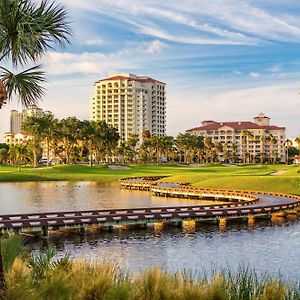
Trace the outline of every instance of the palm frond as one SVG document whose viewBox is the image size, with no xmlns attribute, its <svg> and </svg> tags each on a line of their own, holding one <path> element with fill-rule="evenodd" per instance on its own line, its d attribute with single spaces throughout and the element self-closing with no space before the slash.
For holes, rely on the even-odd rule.
<svg viewBox="0 0 300 300">
<path fill-rule="evenodd" d="M 27 64 L 28 60 L 36 62 L 48 49 L 52 49 L 55 44 L 62 46 L 68 43 L 71 35 L 70 23 L 68 21 L 68 14 L 64 7 L 48 0 L 44 0 L 39 4 L 33 1 L 27 0 L 0 0 L 0 61 L 3 59 L 11 59 L 14 66 Z"/>
<path fill-rule="evenodd" d="M 3 71 L 0 75 L 0 79 L 3 83 L 5 87 L 8 94 L 8 99 L 11 100 L 12 96 L 15 95 L 18 97 L 22 105 L 26 106 L 38 103 L 44 94 L 44 89 L 41 85 L 41 83 L 45 82 L 45 73 L 40 70 L 40 65 L 38 65 L 23 71 L 23 72 L 16 74 L 13 73 L 6 68 L 0 67 Z"/>
</svg>

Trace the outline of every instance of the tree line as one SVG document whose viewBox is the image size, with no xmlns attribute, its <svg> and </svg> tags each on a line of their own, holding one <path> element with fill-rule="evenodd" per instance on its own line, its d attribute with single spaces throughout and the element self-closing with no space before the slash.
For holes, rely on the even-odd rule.
<svg viewBox="0 0 300 300">
<path fill-rule="evenodd" d="M 261 162 L 274 163 L 279 161 L 278 153 L 272 150 L 267 153 L 257 153 L 254 155 L 246 151 L 250 140 L 260 144 L 261 140 L 255 141 L 253 136 L 246 130 L 242 132 L 242 141 L 240 146 L 242 150 L 242 158 L 238 153 L 238 145 L 234 143 L 213 142 L 211 138 L 193 135 L 188 133 L 181 133 L 176 136 L 151 136 L 149 130 L 143 130 L 141 143 L 137 134 L 130 135 L 127 141 L 121 141 L 117 129 L 102 121 L 97 122 L 85 120 L 81 121 L 74 117 L 58 120 L 51 113 L 36 117 L 27 117 L 22 126 L 23 132 L 29 135 L 30 139 L 26 142 L 0 146 L 0 163 L 9 163 L 15 165 L 32 164 L 36 167 L 43 156 L 48 166 L 51 162 L 60 163 L 85 163 L 94 164 L 115 162 L 122 163 L 156 163 L 177 162 L 186 164 L 222 162 L 227 163 L 250 163 Z M 289 155 L 299 154 L 299 149 L 293 147 L 289 139 L 286 144 Z M 264 142 L 270 145 L 276 145 L 277 141 L 271 134 L 264 138 Z"/>
</svg>

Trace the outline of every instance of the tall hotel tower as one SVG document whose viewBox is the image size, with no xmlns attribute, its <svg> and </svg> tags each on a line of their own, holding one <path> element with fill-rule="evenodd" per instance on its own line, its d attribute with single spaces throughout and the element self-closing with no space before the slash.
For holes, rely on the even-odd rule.
<svg viewBox="0 0 300 300">
<path fill-rule="evenodd" d="M 148 129 L 152 135 L 163 136 L 166 130 L 166 99 L 165 90 L 166 84 L 157 80 L 147 77 L 130 74 L 116 74 L 109 77 L 95 82 L 93 93 L 91 100 L 91 112 L 90 119 L 96 121 L 104 121 L 109 124 L 118 129 L 120 136 L 122 140 L 127 140 L 130 134 L 137 134 L 141 140 L 143 130 Z"/>
<path fill-rule="evenodd" d="M 20 112 L 13 110 L 11 111 L 10 122 L 10 132 L 14 134 L 20 133 L 22 130 L 22 125 L 25 119 L 30 116 L 32 117 L 35 116 L 41 116 L 44 114 L 43 110 L 35 105 L 31 105 L 22 112 Z M 46 112 L 44 113 L 49 113 L 50 112 Z"/>
</svg>

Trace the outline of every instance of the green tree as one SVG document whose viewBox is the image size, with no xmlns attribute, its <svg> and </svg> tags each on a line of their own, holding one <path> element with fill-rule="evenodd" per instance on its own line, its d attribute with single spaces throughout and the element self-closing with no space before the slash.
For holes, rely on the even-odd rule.
<svg viewBox="0 0 300 300">
<path fill-rule="evenodd" d="M 297 136 L 295 139 L 296 144 L 297 142 L 297 147 L 300 152 L 300 136 Z"/>
<path fill-rule="evenodd" d="M 33 156 L 33 163 L 34 167 L 38 167 L 38 162 L 39 154 L 41 151 L 41 143 L 43 139 L 43 133 L 45 129 L 45 125 L 42 118 L 38 116 L 32 116 L 34 117 L 29 116 L 31 117 L 27 117 L 23 123 L 22 127 L 23 131 L 30 135 L 31 139 L 29 143 L 29 146 L 32 152 Z"/>
<path fill-rule="evenodd" d="M 137 152 L 138 151 L 136 151 L 139 140 L 139 136 L 136 134 L 130 134 L 130 135 L 126 143 L 127 147 L 127 153 L 129 157 L 130 160 L 134 162 L 136 158 Z"/>
<path fill-rule="evenodd" d="M 57 131 L 56 133 L 57 128 L 57 124 L 58 120 L 54 118 L 55 117 L 51 114 L 46 114 L 40 117 L 39 118 L 39 122 L 41 126 L 41 136 L 44 143 L 45 149 L 46 147 L 47 162 L 47 166 L 49 166 L 50 156 L 50 151 L 55 149 L 54 148 L 54 144 L 56 139 Z"/>
<path fill-rule="evenodd" d="M 217 142 L 215 145 L 215 149 L 219 163 L 221 160 L 221 155 L 222 155 L 224 150 L 223 147 L 224 149 L 222 142 Z"/>
<path fill-rule="evenodd" d="M 85 120 L 80 122 L 79 121 L 78 127 L 80 128 L 79 129 L 80 149 L 81 147 L 80 154 L 81 159 L 83 156 L 84 149 L 85 147 L 88 151 L 90 166 L 94 165 L 93 164 L 93 153 L 96 141 L 97 141 L 96 128 L 96 122 L 92 121 Z"/>
<path fill-rule="evenodd" d="M 30 161 L 30 157 L 28 149 L 28 146 L 23 144 L 18 144 L 14 145 L 11 145 L 8 153 L 14 165 L 18 166 L 19 169 L 21 165 L 25 164 Z"/>
<path fill-rule="evenodd" d="M 25 106 L 36 103 L 44 94 L 41 84 L 45 81 L 44 74 L 37 63 L 47 50 L 52 48 L 54 44 L 58 44 L 62 46 L 69 42 L 71 31 L 69 24 L 66 10 L 60 5 L 44 0 L 37 4 L 34 0 L 0 0 L 0 88 L 0 109 L 5 102 L 12 99 L 13 95 L 17 96 L 21 102 Z M 1 240 L 0 243 L 0 289 L 4 284 L 4 278 L 2 264 Z M 14 69 L 34 64 L 35 65 L 16 73 L 3 65 L 8 62 Z"/>
<path fill-rule="evenodd" d="M 66 164 L 69 164 L 71 160 L 71 156 L 73 151 L 76 146 L 78 139 L 80 139 L 80 120 L 74 117 L 68 117 L 70 118 L 63 119 L 58 122 L 57 127 L 59 133 L 59 137 L 58 137 L 62 146 L 63 153 L 65 157 L 65 160 Z"/>
<path fill-rule="evenodd" d="M 34 104 L 43 96 L 44 92 L 41 84 L 45 81 L 44 73 L 38 64 L 39 59 L 44 55 L 46 51 L 53 48 L 55 44 L 62 46 L 66 45 L 69 41 L 71 33 L 67 13 L 63 6 L 44 0 L 38 2 L 31 0 L 0 0 L 0 67 L 1 71 L 0 76 L 0 108 L 7 99 L 11 100 L 13 95 L 17 95 L 22 104 L 26 106 Z M 31 66 L 18 73 L 14 73 L 14 71 L 29 65 Z M 13 71 L 4 66 L 4 64 L 9 65 L 13 67 Z"/>
<path fill-rule="evenodd" d="M 206 162 L 213 162 L 214 156 L 214 145 L 212 141 L 212 138 L 210 137 L 205 137 L 204 140 L 205 150 L 205 154 Z"/>
<path fill-rule="evenodd" d="M 7 162 L 9 149 L 9 145 L 2 143 L 0 143 L 0 164 L 5 163 L 3 162 Z"/>
</svg>

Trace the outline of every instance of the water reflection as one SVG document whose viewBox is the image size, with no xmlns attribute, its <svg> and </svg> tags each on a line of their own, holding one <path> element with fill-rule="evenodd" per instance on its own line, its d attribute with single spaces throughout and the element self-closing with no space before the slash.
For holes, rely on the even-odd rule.
<svg viewBox="0 0 300 300">
<path fill-rule="evenodd" d="M 205 203 L 198 200 L 176 199 L 170 199 L 162 197 L 152 197 L 150 192 L 124 190 L 119 188 L 119 184 L 106 184 L 94 182 L 82 182 L 78 183 L 66 182 L 26 182 L 22 183 L 0 183 L 0 195 L 1 203 L 0 214 L 19 213 L 48 212 L 60 211 L 85 210 L 112 208 L 146 207 L 165 206 L 174 206 L 194 204 Z"/>
<path fill-rule="evenodd" d="M 219 268 L 229 267 L 234 270 L 241 264 L 247 265 L 262 273 L 266 272 L 276 275 L 281 274 L 292 279 L 300 279 L 299 257 L 300 253 L 299 245 L 300 241 L 300 222 L 288 221 L 281 223 L 275 223 L 265 220 L 257 220 L 249 231 L 247 222 L 243 223 L 226 223 L 226 232 L 219 228 L 219 224 L 183 224 L 183 226 L 166 226 L 160 223 L 144 228 L 137 227 L 133 230 L 125 230 L 125 228 L 115 228 L 112 232 L 104 231 L 89 231 L 84 235 L 70 232 L 62 234 L 54 234 L 49 237 L 48 242 L 55 247 L 60 257 L 68 251 L 76 258 L 91 260 L 109 260 L 117 263 L 125 271 L 135 271 L 154 266 L 159 266 L 171 271 L 175 271 L 179 269 L 186 269 L 194 272 L 201 270 L 211 270 L 212 266 Z M 39 240 L 31 240 L 30 246 L 38 252 L 45 244 Z"/>
<path fill-rule="evenodd" d="M 255 219 L 254 222 L 235 223 L 231 221 L 227 222 L 225 228 L 220 228 L 219 224 L 210 224 L 202 223 L 198 224 L 186 223 L 171 227 L 160 223 L 155 226 L 128 228 L 123 227 L 115 228 L 110 232 L 96 227 L 88 229 L 85 234 L 69 231 L 51 232 L 48 240 L 26 238 L 31 248 L 38 251 L 50 244 L 56 248 L 60 257 L 69 250 L 73 257 L 87 259 L 111 260 L 119 264 L 122 269 L 134 271 L 153 266 L 160 266 L 172 271 L 184 268 L 193 271 L 210 270 L 212 266 L 221 268 L 229 265 L 232 269 L 237 268 L 240 264 L 244 264 L 261 272 L 267 271 L 276 275 L 280 272 L 285 276 L 300 280 L 300 223 L 295 219 L 277 217 L 276 221 Z M 184 205 L 200 202 L 181 199 L 171 199 L 151 197 L 151 193 L 136 191 L 120 190 L 118 185 L 108 185 L 86 182 L 80 183 L 50 182 L 48 183 L 4 183 L 0 184 L 1 213 L 17 213 L 85 209 L 153 206 Z"/>
</svg>

